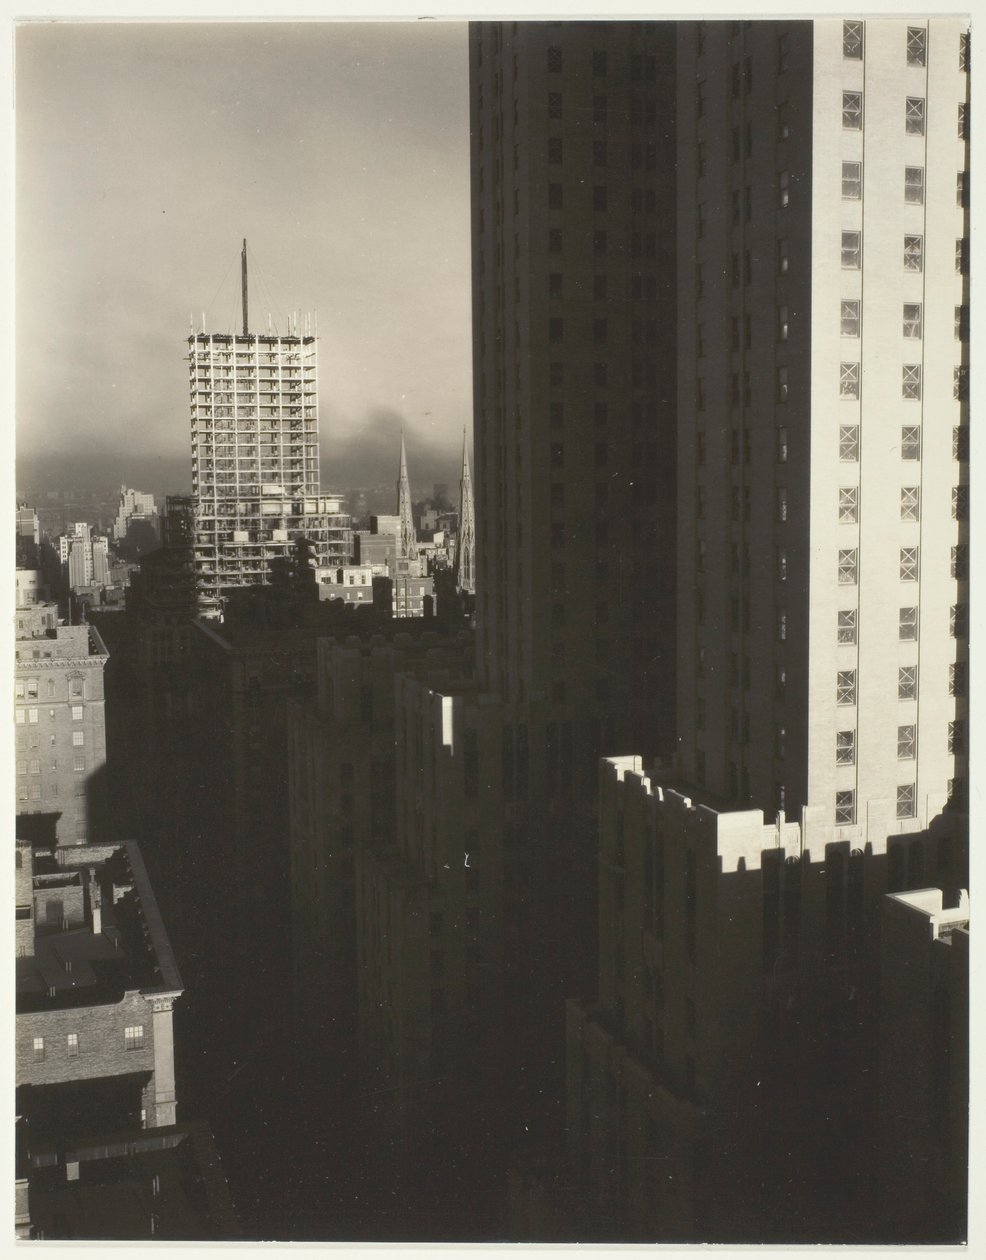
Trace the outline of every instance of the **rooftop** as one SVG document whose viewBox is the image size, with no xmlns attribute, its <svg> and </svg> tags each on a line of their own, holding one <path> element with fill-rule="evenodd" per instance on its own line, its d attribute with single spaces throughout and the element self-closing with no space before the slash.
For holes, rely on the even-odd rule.
<svg viewBox="0 0 986 1260">
<path fill-rule="evenodd" d="M 58 626 L 28 639 L 18 639 L 15 644 L 15 657 L 19 665 L 29 664 L 35 661 L 80 659 L 91 657 L 108 657 L 108 652 L 97 630 L 90 624 L 69 626 Z"/>
</svg>

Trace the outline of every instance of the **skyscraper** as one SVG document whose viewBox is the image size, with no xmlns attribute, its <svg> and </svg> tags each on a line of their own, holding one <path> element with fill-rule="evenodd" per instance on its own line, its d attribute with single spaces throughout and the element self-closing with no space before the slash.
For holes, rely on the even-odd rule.
<svg viewBox="0 0 986 1260">
<path fill-rule="evenodd" d="M 197 498 L 195 549 L 201 611 L 218 615 L 225 590 L 268 582 L 271 560 L 288 557 L 297 537 L 311 539 L 319 565 L 346 564 L 350 551 L 349 518 L 341 513 L 341 501 L 320 495 L 316 337 L 309 327 L 299 334 L 296 320 L 286 336 L 248 332 L 245 241 L 243 252 L 243 333 L 195 333 L 188 337 L 192 451 L 192 489 Z"/>
<path fill-rule="evenodd" d="M 670 738 L 673 683 L 675 372 L 674 28 L 669 24 L 632 22 L 474 23 L 470 41 L 472 160 L 474 396 L 476 478 L 478 654 L 485 688 L 509 702 L 548 702 L 583 733 L 575 738 L 596 756 L 599 741 L 624 750 Z"/>
<path fill-rule="evenodd" d="M 952 907 L 963 882 L 967 559 L 967 223 L 968 31 L 960 19 L 683 23 L 678 28 L 678 763 L 649 772 L 638 757 L 604 762 L 601 786 L 599 1000 L 569 1003 L 569 1150 L 583 1177 L 591 1216 L 627 1238 L 839 1241 L 893 1237 L 893 1223 L 875 1213 L 879 913 L 882 895 L 940 882 Z M 958 1240 L 963 1225 L 952 1203 L 950 1220 L 911 1220 L 912 1240 Z"/>
</svg>

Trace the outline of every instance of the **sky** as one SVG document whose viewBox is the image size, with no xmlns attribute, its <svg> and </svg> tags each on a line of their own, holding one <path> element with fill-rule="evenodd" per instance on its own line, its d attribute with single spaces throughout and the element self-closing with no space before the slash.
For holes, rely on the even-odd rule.
<svg viewBox="0 0 986 1260">
<path fill-rule="evenodd" d="M 190 481 L 186 342 L 191 318 L 211 332 L 240 329 L 240 243 L 248 241 L 251 330 L 286 331 L 288 311 L 318 313 L 322 480 L 328 490 L 396 474 L 400 427 L 407 426 L 410 475 L 454 473 L 464 426 L 471 430 L 471 344 L 467 26 L 462 22 L 329 23 L 25 23 L 16 33 L 16 400 L 18 481 L 66 478 L 165 482 L 139 487 L 161 491 Z"/>
</svg>

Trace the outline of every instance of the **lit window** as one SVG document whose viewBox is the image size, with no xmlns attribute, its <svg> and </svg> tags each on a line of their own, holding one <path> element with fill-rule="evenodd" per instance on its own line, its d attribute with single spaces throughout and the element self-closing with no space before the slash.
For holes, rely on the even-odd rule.
<svg viewBox="0 0 986 1260">
<path fill-rule="evenodd" d="M 897 747 L 897 754 L 898 760 L 913 759 L 916 754 L 916 727 L 912 724 L 898 726 Z"/>
<path fill-rule="evenodd" d="M 908 65 L 921 66 L 926 65 L 926 29 L 922 27 L 907 27 L 906 57 Z"/>
<path fill-rule="evenodd" d="M 845 58 L 861 59 L 863 55 L 863 22 L 856 20 L 845 20 L 843 24 L 843 54 Z"/>
<path fill-rule="evenodd" d="M 778 176 L 779 186 L 779 208 L 787 208 L 790 201 L 790 177 L 788 171 L 781 171 Z"/>
<path fill-rule="evenodd" d="M 70 1058 L 78 1057 L 79 1053 L 79 1037 L 77 1033 L 69 1033 L 67 1036 L 67 1053 Z"/>
<path fill-rule="evenodd" d="M 899 611 L 899 640 L 904 641 L 915 641 L 918 636 L 918 607 L 902 607 Z"/>
<path fill-rule="evenodd" d="M 919 487 L 901 487 L 901 504 L 900 513 L 902 521 L 919 521 L 920 491 Z"/>
<path fill-rule="evenodd" d="M 922 305 L 918 303 L 904 303 L 903 308 L 903 337 L 911 339 L 922 338 Z"/>
<path fill-rule="evenodd" d="M 144 1045 L 144 1030 L 143 1025 L 136 1025 L 125 1027 L 125 1049 L 129 1051 L 142 1049 Z"/>
<path fill-rule="evenodd" d="M 30 708 L 28 711 L 28 720 L 29 724 L 38 724 L 38 708 Z"/>
<path fill-rule="evenodd" d="M 777 631 L 777 639 L 780 643 L 786 641 L 787 622 L 786 611 L 780 608 L 777 613 L 776 629 Z"/>
<path fill-rule="evenodd" d="M 903 426 L 901 432 L 901 457 L 905 460 L 920 460 L 920 426 Z"/>
<path fill-rule="evenodd" d="M 836 732 L 836 763 L 842 765 L 850 765 L 855 764 L 855 731 L 849 730 Z"/>
<path fill-rule="evenodd" d="M 968 521 L 969 509 L 968 485 L 961 485 L 952 487 L 951 498 L 951 508 L 952 518 L 958 521 Z"/>
<path fill-rule="evenodd" d="M 923 272 L 923 237 L 918 235 L 904 235 L 904 270 L 912 272 Z"/>
<path fill-rule="evenodd" d="M 860 130 L 862 126 L 863 96 L 861 92 L 853 91 L 844 91 L 842 95 L 842 120 L 844 129 Z"/>
<path fill-rule="evenodd" d="M 835 825 L 852 825 L 855 821 L 855 790 L 843 790 L 835 793 Z"/>
<path fill-rule="evenodd" d="M 905 128 L 906 134 L 923 136 L 925 132 L 925 98 L 907 97 L 905 103 Z"/>
<path fill-rule="evenodd" d="M 855 584 L 857 580 L 858 563 L 856 549 L 840 549 L 838 553 L 838 580 L 840 584 Z"/>
<path fill-rule="evenodd" d="M 966 693 L 967 675 L 965 662 L 949 664 L 949 695 L 953 697 L 964 697 Z"/>
<path fill-rule="evenodd" d="M 950 574 L 953 579 L 959 581 L 964 581 L 968 579 L 968 544 L 956 544 L 951 547 L 950 564 Z"/>
<path fill-rule="evenodd" d="M 73 705 L 71 709 L 72 721 L 79 721 L 83 720 L 83 706 Z"/>
<path fill-rule="evenodd" d="M 855 644 L 857 640 L 857 613 L 855 609 L 838 611 L 838 619 L 837 642 L 841 644 Z"/>
<path fill-rule="evenodd" d="M 843 269 L 859 270 L 861 266 L 861 231 L 842 231 L 841 236 L 841 264 Z"/>
<path fill-rule="evenodd" d="M 924 167 L 905 167 L 904 180 L 904 198 L 906 203 L 913 204 L 924 204 Z"/>
<path fill-rule="evenodd" d="M 18 708 L 16 711 L 16 724 L 24 724 L 25 720 L 26 711 L 22 708 Z"/>
<path fill-rule="evenodd" d="M 947 750 L 950 755 L 963 755 L 965 750 L 965 736 L 964 723 L 961 719 L 948 722 L 947 735 Z"/>
<path fill-rule="evenodd" d="M 847 670 L 837 672 L 837 705 L 854 705 L 856 701 L 856 670 Z"/>
<path fill-rule="evenodd" d="M 896 817 L 900 819 L 911 818 L 915 813 L 915 784 L 898 785 L 897 794 Z"/>
<path fill-rule="evenodd" d="M 842 198 L 848 200 L 861 200 L 861 163 L 854 161 L 842 163 Z"/>
<path fill-rule="evenodd" d="M 787 491 L 785 487 L 777 487 L 775 503 L 776 519 L 778 523 L 786 523 L 788 516 L 788 512 Z"/>
<path fill-rule="evenodd" d="M 840 462 L 857 462 L 859 457 L 859 425 L 839 425 L 839 456 Z"/>
<path fill-rule="evenodd" d="M 858 487 L 846 487 L 839 490 L 839 523 L 856 523 L 858 519 Z"/>
<path fill-rule="evenodd" d="M 922 370 L 920 364 L 904 364 L 902 368 L 902 397 L 906 400 L 920 400 L 922 391 Z"/>
<path fill-rule="evenodd" d="M 84 745 L 84 731 L 78 730 L 72 732 L 72 744 L 76 747 L 80 747 Z"/>
<path fill-rule="evenodd" d="M 858 338 L 860 334 L 860 301 L 843 299 L 841 303 L 841 336 Z"/>
<path fill-rule="evenodd" d="M 908 547 L 900 549 L 899 574 L 900 581 L 917 581 L 919 576 L 918 547 Z"/>
<path fill-rule="evenodd" d="M 916 699 L 917 691 L 917 675 L 918 671 L 916 665 L 898 667 L 898 700 L 905 700 Z"/>
<path fill-rule="evenodd" d="M 842 362 L 840 366 L 840 397 L 844 399 L 858 399 L 860 395 L 860 363 Z"/>
<path fill-rule="evenodd" d="M 45 1042 L 43 1037 L 38 1036 L 33 1038 L 33 1057 L 35 1062 L 42 1062 L 45 1058 Z"/>
</svg>

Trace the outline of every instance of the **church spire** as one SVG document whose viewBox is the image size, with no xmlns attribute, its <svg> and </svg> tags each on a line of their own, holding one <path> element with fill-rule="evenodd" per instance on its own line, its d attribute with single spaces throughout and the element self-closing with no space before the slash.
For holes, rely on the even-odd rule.
<svg viewBox="0 0 986 1260">
<path fill-rule="evenodd" d="M 475 511 L 466 437 L 466 431 L 464 426 L 463 435 L 463 455 L 460 485 L 459 523 L 455 566 L 457 591 L 475 594 Z"/>
<path fill-rule="evenodd" d="M 402 429 L 401 436 L 400 470 L 398 485 L 398 507 L 399 527 L 397 559 L 414 560 L 418 559 L 417 541 L 413 521 L 409 483 L 407 470 L 404 434 Z"/>
</svg>

